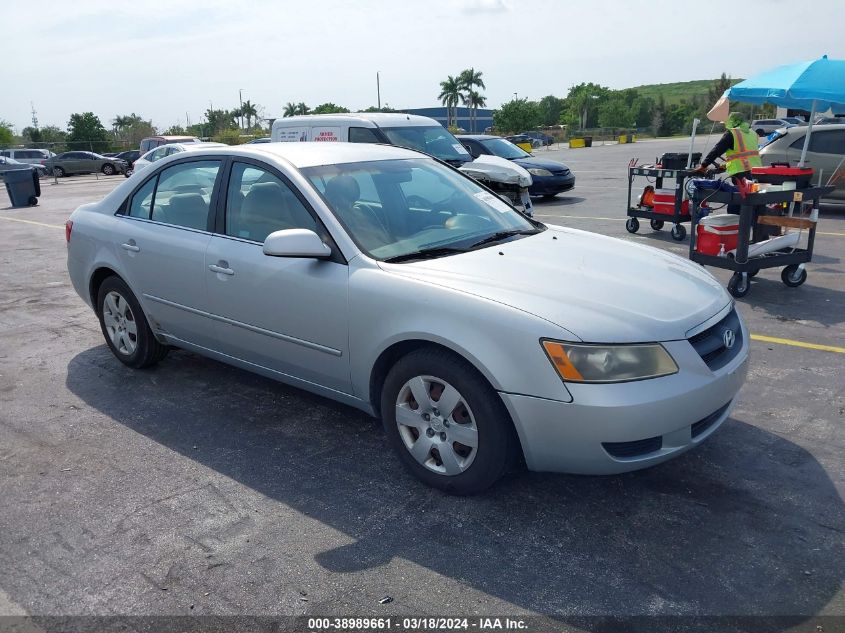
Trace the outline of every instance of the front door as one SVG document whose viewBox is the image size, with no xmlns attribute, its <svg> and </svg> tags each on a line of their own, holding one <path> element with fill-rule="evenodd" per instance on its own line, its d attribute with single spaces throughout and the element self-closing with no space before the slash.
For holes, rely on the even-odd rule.
<svg viewBox="0 0 845 633">
<path fill-rule="evenodd" d="M 345 262 L 292 257 L 285 258 L 263 255 L 263 241 L 271 232 L 282 229 L 303 228 L 313 230 L 326 241 L 331 241 L 323 226 L 286 178 L 261 163 L 234 162 L 228 182 L 224 220 L 208 246 L 205 263 L 210 308 L 219 334 L 219 350 L 236 358 L 337 391 L 351 393 L 348 352 L 348 267 Z"/>
</svg>

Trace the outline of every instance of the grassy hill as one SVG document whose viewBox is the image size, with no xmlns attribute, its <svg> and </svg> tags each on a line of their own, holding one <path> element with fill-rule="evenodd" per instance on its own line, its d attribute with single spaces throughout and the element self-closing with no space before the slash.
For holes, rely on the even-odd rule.
<svg viewBox="0 0 845 633">
<path fill-rule="evenodd" d="M 695 96 L 700 96 L 707 97 L 709 89 L 717 79 L 707 79 L 682 82 L 636 86 L 635 88 L 641 95 L 650 97 L 657 100 L 662 93 L 667 104 L 676 104 L 684 100 L 691 103 Z M 733 85 L 743 80 L 738 78 L 731 80 Z"/>
</svg>

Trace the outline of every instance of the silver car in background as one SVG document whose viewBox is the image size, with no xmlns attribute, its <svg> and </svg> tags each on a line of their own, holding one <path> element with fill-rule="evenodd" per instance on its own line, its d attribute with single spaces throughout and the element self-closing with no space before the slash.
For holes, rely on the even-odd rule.
<svg viewBox="0 0 845 633">
<path fill-rule="evenodd" d="M 77 292 L 97 313 L 106 342 L 120 362 L 139 369 L 162 360 L 171 346 L 190 350 L 353 406 L 381 418 L 389 441 L 406 467 L 423 482 L 452 493 L 472 494 L 491 486 L 520 456 L 532 470 L 596 474 L 618 473 L 657 464 L 700 444 L 727 418 L 746 376 L 749 336 L 730 296 L 703 267 L 657 249 L 590 233 L 534 222 L 466 175 L 423 154 L 398 147 L 347 143 L 273 143 L 264 145 L 198 149 L 166 157 L 120 185 L 102 200 L 78 208 L 67 222 L 68 272 Z"/>
<path fill-rule="evenodd" d="M 845 124 L 814 127 L 811 133 L 805 165 L 815 171 L 812 183 L 830 184 L 836 187 L 830 198 L 845 199 Z M 778 131 L 772 140 L 759 151 L 763 165 L 771 165 L 781 163 L 795 165 L 799 163 L 808 128 L 801 126 Z"/>
</svg>

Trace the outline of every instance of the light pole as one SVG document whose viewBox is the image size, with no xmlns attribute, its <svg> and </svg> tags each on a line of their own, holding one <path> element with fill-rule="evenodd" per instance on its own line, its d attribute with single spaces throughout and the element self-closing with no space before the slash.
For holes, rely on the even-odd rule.
<svg viewBox="0 0 845 633">
<path fill-rule="evenodd" d="M 243 88 L 239 89 L 239 99 L 240 109 L 239 113 L 240 125 L 241 130 L 243 130 L 243 105 L 242 94 Z"/>
<path fill-rule="evenodd" d="M 378 109 L 381 110 L 380 93 L 380 71 L 377 71 L 377 99 Z"/>
<path fill-rule="evenodd" d="M 518 93 L 516 92 L 513 93 L 514 97 L 514 101 L 518 100 Z"/>
</svg>

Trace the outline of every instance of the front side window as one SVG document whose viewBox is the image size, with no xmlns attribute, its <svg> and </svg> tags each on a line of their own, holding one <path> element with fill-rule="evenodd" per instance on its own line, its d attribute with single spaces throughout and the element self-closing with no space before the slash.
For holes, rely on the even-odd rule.
<svg viewBox="0 0 845 633">
<path fill-rule="evenodd" d="M 150 219 L 150 215 L 152 206 L 152 200 L 157 180 L 157 178 L 152 178 L 139 189 L 133 196 L 130 202 L 128 216 L 145 219 Z"/>
<path fill-rule="evenodd" d="M 301 171 L 322 196 L 331 210 L 361 249 L 376 259 L 387 260 L 429 255 L 443 255 L 483 246 L 482 242 L 504 233 L 508 235 L 542 230 L 500 199 L 470 179 L 431 159 L 410 159 L 363 162 L 305 168 Z M 374 199 L 364 199 L 359 182 L 369 178 L 374 184 Z"/>
<path fill-rule="evenodd" d="M 215 181 L 220 167 L 220 160 L 202 160 L 193 162 L 182 163 L 168 167 L 159 173 L 157 186 L 154 195 L 152 219 L 158 221 L 182 227 L 203 230 L 207 230 L 211 199 Z"/>
<path fill-rule="evenodd" d="M 440 125 L 432 126 L 386 127 L 381 129 L 392 144 L 424 152 L 444 161 L 463 163 L 471 161 L 471 157 L 467 151 L 451 133 Z"/>
<path fill-rule="evenodd" d="M 480 142 L 493 155 L 508 159 L 513 159 L 530 157 L 531 155 L 509 141 L 499 138 L 493 139 L 486 139 Z"/>
<path fill-rule="evenodd" d="M 301 228 L 319 232 L 316 222 L 304 205 L 285 182 L 273 174 L 259 167 L 242 163 L 235 163 L 232 168 L 228 188 L 225 230 L 227 235 L 259 242 L 263 242 L 270 233 L 279 230 Z"/>
</svg>

